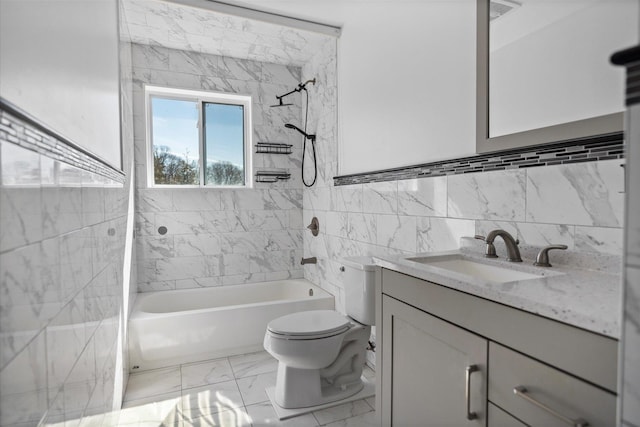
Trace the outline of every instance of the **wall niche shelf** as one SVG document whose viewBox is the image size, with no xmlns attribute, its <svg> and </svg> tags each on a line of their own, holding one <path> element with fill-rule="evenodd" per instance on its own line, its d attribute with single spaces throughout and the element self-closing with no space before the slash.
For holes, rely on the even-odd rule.
<svg viewBox="0 0 640 427">
<path fill-rule="evenodd" d="M 288 170 L 282 169 L 277 170 L 261 170 L 256 172 L 255 176 L 256 182 L 271 183 L 277 182 L 283 180 L 290 180 L 291 175 Z"/>
<path fill-rule="evenodd" d="M 277 143 L 267 142 L 257 142 L 255 148 L 256 146 L 256 153 L 271 154 L 292 154 L 292 144 Z"/>
</svg>

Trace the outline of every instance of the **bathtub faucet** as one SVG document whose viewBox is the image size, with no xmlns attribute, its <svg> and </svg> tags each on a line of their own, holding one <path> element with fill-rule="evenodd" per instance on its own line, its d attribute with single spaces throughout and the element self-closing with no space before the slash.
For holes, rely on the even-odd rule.
<svg viewBox="0 0 640 427">
<path fill-rule="evenodd" d="M 317 258 L 315 257 L 312 257 L 308 258 L 302 258 L 301 261 L 301 265 L 310 264 L 317 264 Z"/>
</svg>

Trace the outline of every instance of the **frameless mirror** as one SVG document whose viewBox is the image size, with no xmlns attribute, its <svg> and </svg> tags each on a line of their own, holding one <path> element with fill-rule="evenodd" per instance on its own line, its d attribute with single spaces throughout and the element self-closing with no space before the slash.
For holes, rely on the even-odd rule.
<svg viewBox="0 0 640 427">
<path fill-rule="evenodd" d="M 478 21 L 477 64 L 477 149 L 478 153 L 619 132 L 623 130 L 624 92 L 624 71 L 610 64 L 609 58 L 613 52 L 638 43 L 638 0 L 477 0 Z"/>
</svg>

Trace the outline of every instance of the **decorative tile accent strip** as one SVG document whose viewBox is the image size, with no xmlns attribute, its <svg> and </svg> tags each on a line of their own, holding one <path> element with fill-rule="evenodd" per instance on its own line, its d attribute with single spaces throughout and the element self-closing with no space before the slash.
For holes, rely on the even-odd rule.
<svg viewBox="0 0 640 427">
<path fill-rule="evenodd" d="M 107 178 L 119 183 L 124 183 L 125 179 L 124 173 L 95 156 L 72 143 L 4 99 L 0 97 L 0 141 L 15 144 L 48 157 L 74 166 Z"/>
<path fill-rule="evenodd" d="M 588 138 L 500 151 L 472 156 L 399 168 L 333 177 L 335 186 L 354 184 L 439 176 L 543 166 L 624 158 L 624 137 L 622 132 Z"/>
</svg>

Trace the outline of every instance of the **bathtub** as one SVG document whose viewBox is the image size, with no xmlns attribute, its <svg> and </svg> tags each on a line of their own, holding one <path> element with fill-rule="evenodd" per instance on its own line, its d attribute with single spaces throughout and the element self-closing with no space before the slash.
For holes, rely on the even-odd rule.
<svg viewBox="0 0 640 427">
<path fill-rule="evenodd" d="M 319 309 L 334 309 L 334 299 L 332 295 L 304 279 L 287 280 L 228 286 L 142 293 L 137 296 L 129 323 L 129 364 L 132 372 L 263 350 L 262 344 L 268 322 L 280 316 L 294 312 Z"/>
</svg>

